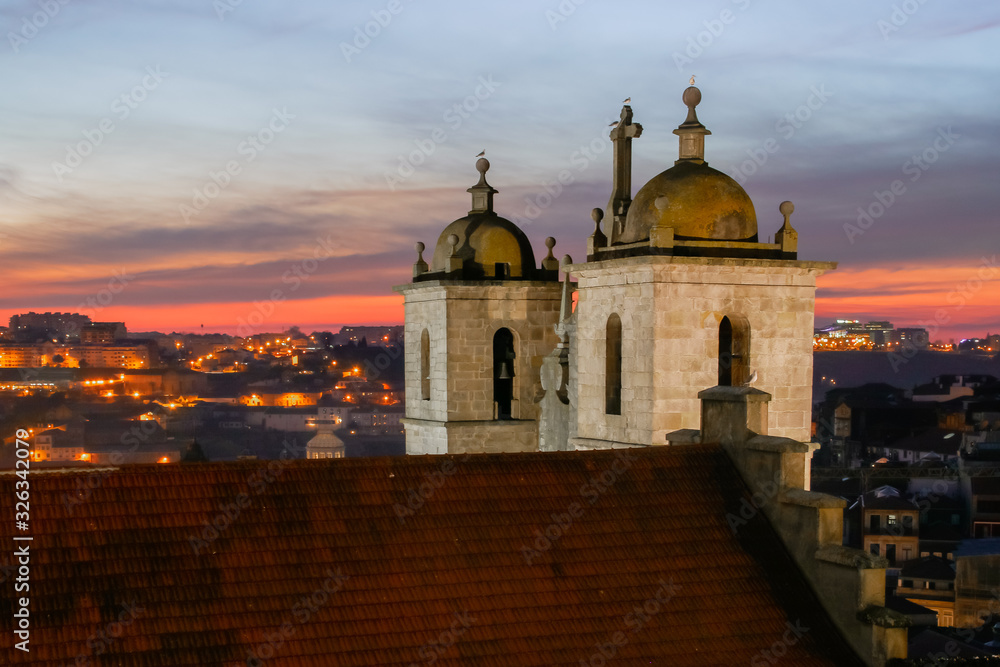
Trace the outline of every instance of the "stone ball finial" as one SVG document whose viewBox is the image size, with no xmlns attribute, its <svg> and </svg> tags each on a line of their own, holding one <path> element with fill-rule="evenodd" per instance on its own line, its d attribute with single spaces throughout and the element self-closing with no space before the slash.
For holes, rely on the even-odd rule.
<svg viewBox="0 0 1000 667">
<path fill-rule="evenodd" d="M 562 257 L 560 264 L 564 267 L 570 264 L 572 264 L 572 259 L 570 255 L 567 254 Z"/>
<path fill-rule="evenodd" d="M 420 256 L 425 249 L 425 244 L 422 242 L 417 241 L 415 245 L 415 249 Z"/>
<path fill-rule="evenodd" d="M 545 239 L 545 246 L 549 249 L 550 255 L 552 250 L 556 244 L 556 239 L 550 236 Z"/>
<path fill-rule="evenodd" d="M 789 201 L 783 201 L 779 206 L 779 212 L 784 216 L 790 216 L 794 212 L 795 208 L 793 202 Z"/>
<path fill-rule="evenodd" d="M 592 211 L 592 218 L 594 222 L 599 224 L 602 220 L 604 216 L 603 210 L 599 208 L 594 208 Z"/>
<path fill-rule="evenodd" d="M 695 107 L 702 101 L 702 95 L 700 89 L 692 85 L 685 90 L 682 96 L 682 100 L 685 105 L 691 108 Z"/>
<path fill-rule="evenodd" d="M 491 165 L 489 161 L 484 157 L 477 159 L 476 168 L 479 173 L 485 176 L 485 174 L 489 169 Z"/>
<path fill-rule="evenodd" d="M 447 241 L 451 247 L 452 255 L 456 252 L 459 241 L 459 237 L 454 233 L 449 235 Z"/>
</svg>

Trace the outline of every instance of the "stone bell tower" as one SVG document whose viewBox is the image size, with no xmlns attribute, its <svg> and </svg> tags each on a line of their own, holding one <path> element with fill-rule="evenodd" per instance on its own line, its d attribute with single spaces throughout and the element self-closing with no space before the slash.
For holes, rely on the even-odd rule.
<svg viewBox="0 0 1000 667">
<path fill-rule="evenodd" d="M 469 189 L 473 205 L 468 214 L 445 227 L 434 248 L 430 266 L 423 258 L 424 244 L 418 243 L 412 283 L 393 288 L 405 298 L 405 335 L 406 445 L 408 454 L 428 454 L 513 451 L 538 450 L 538 401 L 542 393 L 539 373 L 543 358 L 560 342 L 555 332 L 560 310 L 559 262 L 551 254 L 556 240 L 547 238 L 548 254 L 538 269 L 528 237 L 513 223 L 494 212 L 494 195 L 498 192 L 485 179 L 491 163 L 482 157 L 476 164 L 480 181 Z"/>
<path fill-rule="evenodd" d="M 674 165 L 645 184 L 632 200 L 624 188 L 629 179 L 629 150 L 616 150 L 610 228 L 602 232 L 603 210 L 594 209 L 595 229 L 588 242 L 588 260 L 565 268 L 578 282 L 575 339 L 577 366 L 577 428 L 569 446 L 581 448 L 664 444 L 667 432 L 700 428 L 699 392 L 714 386 L 752 386 L 773 395 L 767 423 L 770 434 L 802 441 L 810 438 L 812 347 L 816 277 L 836 267 L 834 263 L 797 260 L 797 232 L 791 227 L 792 202 L 780 204 L 781 219 L 774 221 L 775 243 L 760 242 L 754 204 L 737 181 L 707 165 L 704 139 L 711 134 L 695 114 L 702 92 L 692 85 L 682 94 L 688 116 L 674 132 L 679 138 L 679 155 Z M 632 110 L 626 107 L 611 137 L 617 143 L 640 137 L 641 126 L 632 126 Z"/>
</svg>

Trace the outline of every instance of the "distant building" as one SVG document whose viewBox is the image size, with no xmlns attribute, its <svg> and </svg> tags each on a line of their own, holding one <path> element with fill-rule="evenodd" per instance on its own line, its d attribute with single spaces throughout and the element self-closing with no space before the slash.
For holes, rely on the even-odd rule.
<svg viewBox="0 0 1000 667">
<path fill-rule="evenodd" d="M 240 403 L 245 405 L 273 407 L 293 407 L 316 406 L 322 395 L 322 391 L 290 391 L 268 388 L 245 391 L 240 397 Z"/>
<path fill-rule="evenodd" d="M 1000 478 L 996 477 L 975 476 L 969 479 L 970 492 L 969 496 L 970 510 L 971 538 L 1000 538 Z"/>
<path fill-rule="evenodd" d="M 92 345 L 75 344 L 71 345 L 59 344 L 48 341 L 42 343 L 24 344 L 0 344 L 0 368 L 35 368 L 49 366 L 77 367 L 138 369 L 149 368 L 159 362 L 158 349 L 153 341 L 123 340 L 112 344 Z"/>
<path fill-rule="evenodd" d="M 41 313 L 29 312 L 11 316 L 9 324 L 11 334 L 15 336 L 20 333 L 37 330 L 44 331 L 63 337 L 78 335 L 83 327 L 91 322 L 90 316 L 77 313 L 49 312 Z"/>
<path fill-rule="evenodd" d="M 84 344 L 111 344 L 123 339 L 127 338 L 127 330 L 123 322 L 93 322 L 83 325 L 80 331 L 80 342 Z"/>
<path fill-rule="evenodd" d="M 1000 537 L 992 539 L 970 539 L 962 541 L 955 553 L 956 578 L 955 583 L 955 625 L 959 627 L 980 627 L 984 617 L 991 613 L 997 614 L 1000 597 Z"/>
<path fill-rule="evenodd" d="M 334 334 L 332 342 L 336 345 L 358 344 L 363 340 L 370 346 L 385 346 L 399 344 L 403 339 L 404 326 L 343 326 L 338 334 Z"/>
<path fill-rule="evenodd" d="M 404 433 L 403 420 L 406 412 L 402 404 L 397 406 L 361 408 L 355 409 L 351 414 L 352 431 L 359 435 L 383 435 Z"/>
<path fill-rule="evenodd" d="M 934 556 L 912 559 L 901 567 L 896 595 L 937 612 L 938 625 L 944 627 L 954 626 L 955 600 L 955 582 L 956 574 L 953 564 L 946 559 Z"/>
<path fill-rule="evenodd" d="M 268 429 L 280 431 L 295 432 L 302 432 L 312 430 L 315 426 L 317 414 L 316 407 L 269 407 L 265 409 L 263 426 Z"/>
<path fill-rule="evenodd" d="M 34 461 L 73 461 L 86 460 L 83 441 L 62 429 L 49 429 L 35 435 L 34 440 Z"/>
<path fill-rule="evenodd" d="M 984 384 L 997 381 L 997 378 L 991 375 L 971 374 L 969 375 L 941 375 L 934 378 L 931 383 L 914 388 L 912 400 L 919 402 L 933 401 L 938 402 L 948 401 L 960 397 L 974 395 L 974 390 Z"/>
<path fill-rule="evenodd" d="M 869 334 L 872 342 L 878 346 L 883 346 L 894 341 L 897 337 L 892 323 L 888 321 L 874 321 L 864 324 L 864 331 Z"/>
<path fill-rule="evenodd" d="M 929 333 L 925 328 L 900 328 L 895 330 L 898 335 L 900 344 L 909 347 L 919 349 L 926 349 L 930 346 Z"/>
<path fill-rule="evenodd" d="M 886 558 L 889 562 L 890 568 L 896 568 L 919 555 L 919 507 L 914 503 L 904 498 L 897 489 L 891 486 L 883 486 L 861 496 L 851 509 L 860 512 L 862 532 L 862 548 L 870 554 Z"/>
<path fill-rule="evenodd" d="M 934 461 L 957 461 L 959 457 L 959 451 L 962 440 L 962 433 L 946 429 L 934 428 L 893 441 L 884 448 L 887 457 L 892 461 L 911 463 Z"/>
<path fill-rule="evenodd" d="M 321 412 L 314 424 L 317 430 L 316 436 L 309 440 L 306 447 L 306 459 L 314 459 L 344 458 L 345 454 L 345 443 L 333 433 L 340 422 L 339 418 L 334 415 L 330 406 L 320 408 Z"/>
</svg>

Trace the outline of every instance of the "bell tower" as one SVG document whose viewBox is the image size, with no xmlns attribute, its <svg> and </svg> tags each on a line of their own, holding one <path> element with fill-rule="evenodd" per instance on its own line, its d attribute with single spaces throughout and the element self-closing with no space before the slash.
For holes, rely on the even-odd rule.
<svg viewBox="0 0 1000 667">
<path fill-rule="evenodd" d="M 418 243 L 412 282 L 393 288 L 404 296 L 405 328 L 406 454 L 431 454 L 538 450 L 540 368 L 544 357 L 560 342 L 554 329 L 559 320 L 561 293 L 558 262 L 551 253 L 556 240 L 547 238 L 548 255 L 537 268 L 530 242 L 520 228 L 494 211 L 495 189 L 485 180 L 490 162 L 483 157 L 476 162 L 480 180 L 470 188 L 472 207 L 468 214 L 446 226 L 435 245 L 430 264 L 423 259 L 424 243 Z"/>
<path fill-rule="evenodd" d="M 695 113 L 703 95 L 693 84 L 681 96 L 688 114 L 676 131 L 680 146 L 675 163 L 643 186 L 632 199 L 627 184 L 626 152 L 616 153 L 610 220 L 602 232 L 603 210 L 592 212 L 596 227 L 589 239 L 587 261 L 566 268 L 578 282 L 575 339 L 577 366 L 577 421 L 570 447 L 583 448 L 666 444 L 666 433 L 700 427 L 699 392 L 718 385 L 752 387 L 773 395 L 768 416 L 768 433 L 803 441 L 810 439 L 812 347 L 816 278 L 837 266 L 830 262 L 800 261 L 797 256 L 798 232 L 791 226 L 792 202 L 782 202 L 774 225 L 775 243 L 760 242 L 754 204 L 738 182 L 707 164 L 704 141 L 711 134 Z M 621 131 L 633 127 L 631 108 L 626 107 L 611 139 L 620 141 L 640 134 Z"/>
</svg>

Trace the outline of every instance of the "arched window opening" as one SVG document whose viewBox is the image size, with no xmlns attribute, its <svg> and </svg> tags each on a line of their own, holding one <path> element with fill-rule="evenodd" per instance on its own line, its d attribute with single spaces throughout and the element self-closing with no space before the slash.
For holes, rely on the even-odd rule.
<svg viewBox="0 0 1000 667">
<path fill-rule="evenodd" d="M 515 360 L 514 337 L 511 331 L 506 328 L 501 328 L 495 333 L 493 341 L 493 371 L 495 419 L 502 420 L 512 420 L 513 391 L 515 370 Z"/>
<path fill-rule="evenodd" d="M 721 321 L 719 327 L 718 386 L 743 386 L 749 381 L 750 375 L 749 363 L 750 359 L 750 334 L 749 323 L 743 318 L 735 315 L 733 319 L 726 315 Z"/>
<path fill-rule="evenodd" d="M 430 348 L 429 333 L 427 329 L 424 329 L 421 334 L 420 349 L 420 376 L 421 396 L 422 400 L 430 400 Z"/>
<path fill-rule="evenodd" d="M 608 319 L 606 329 L 606 414 L 621 415 L 622 376 L 622 324 L 620 318 L 617 314 L 612 314 Z"/>
</svg>

